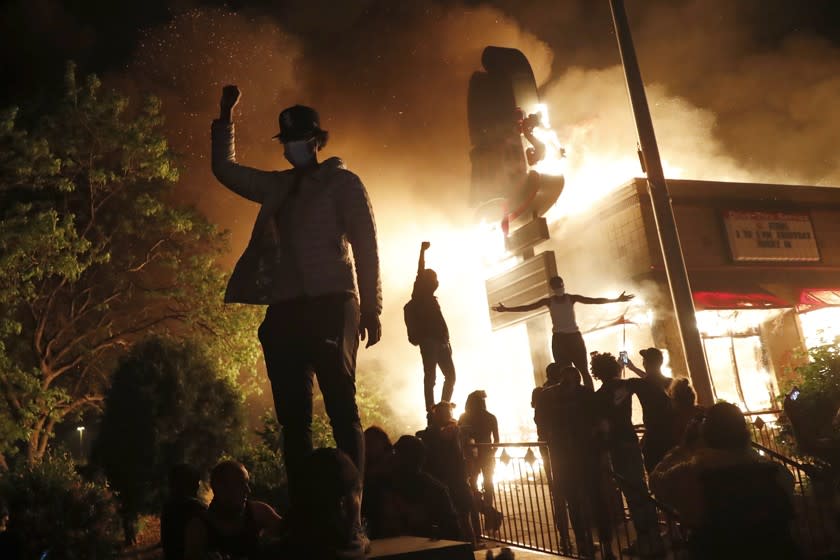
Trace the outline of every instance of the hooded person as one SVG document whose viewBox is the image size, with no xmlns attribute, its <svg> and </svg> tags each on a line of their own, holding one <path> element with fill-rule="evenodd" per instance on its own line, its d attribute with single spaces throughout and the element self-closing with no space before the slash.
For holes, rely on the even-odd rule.
<svg viewBox="0 0 840 560">
<path fill-rule="evenodd" d="M 424 396 L 426 411 L 429 412 L 435 403 L 434 392 L 438 366 L 444 377 L 441 401 L 451 402 L 456 376 L 448 328 L 437 299 L 434 294 L 439 286 L 436 271 L 425 267 L 425 253 L 430 247 L 430 242 L 424 241 L 421 246 L 416 277 L 410 301 L 404 307 L 404 318 L 410 343 L 419 347 L 424 371 Z"/>
<path fill-rule="evenodd" d="M 306 498 L 300 491 L 302 463 L 313 450 L 311 431 L 313 372 L 317 377 L 338 448 L 347 454 L 362 474 L 364 470 L 363 436 L 355 395 L 355 369 L 359 340 L 367 338 L 367 348 L 381 339 L 380 315 L 382 308 L 378 247 L 373 213 L 366 189 L 358 177 L 346 169 L 339 158 L 318 162 L 317 152 L 327 143 L 328 133 L 320 127 L 318 112 L 301 104 L 284 109 L 279 116 L 280 131 L 276 136 L 292 169 L 268 172 L 240 165 L 235 156 L 233 110 L 242 95 L 236 86 L 225 86 L 222 92 L 219 118 L 212 123 L 212 170 L 219 182 L 237 194 L 260 205 L 249 244 L 231 274 L 224 302 L 267 305 L 266 315 L 258 331 L 278 419 L 283 431 L 283 452 L 286 462 L 292 508 L 304 505 Z"/>
</svg>

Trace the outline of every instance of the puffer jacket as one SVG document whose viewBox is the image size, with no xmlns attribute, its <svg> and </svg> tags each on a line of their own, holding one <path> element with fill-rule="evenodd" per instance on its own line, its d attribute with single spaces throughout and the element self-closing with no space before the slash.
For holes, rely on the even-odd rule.
<svg viewBox="0 0 840 560">
<path fill-rule="evenodd" d="M 248 246 L 234 268 L 225 293 L 225 302 L 265 305 L 304 296 L 316 296 L 337 293 L 352 293 L 359 298 L 361 311 L 380 314 L 382 307 L 381 284 L 375 223 L 367 192 L 359 177 L 344 168 L 340 158 L 331 158 L 321 163 L 318 169 L 298 179 L 294 171 L 263 171 L 237 164 L 235 157 L 235 129 L 232 123 L 216 120 L 211 127 L 213 173 L 222 184 L 239 195 L 261 205 Z"/>
</svg>

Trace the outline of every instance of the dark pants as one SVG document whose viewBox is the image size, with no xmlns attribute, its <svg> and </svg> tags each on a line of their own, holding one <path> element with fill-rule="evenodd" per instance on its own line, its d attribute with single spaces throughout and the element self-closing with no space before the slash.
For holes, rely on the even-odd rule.
<svg viewBox="0 0 840 560">
<path fill-rule="evenodd" d="M 467 457 L 467 472 L 470 485 L 474 494 L 479 494 L 480 490 L 483 490 L 482 503 L 487 506 L 492 506 L 494 501 L 494 484 L 495 458 L 494 453 L 489 449 L 483 448 L 477 449 L 473 447 L 471 451 L 477 451 L 474 456 Z M 483 475 L 483 481 L 482 488 L 479 489 L 477 481 L 479 474 Z"/>
<path fill-rule="evenodd" d="M 269 306 L 259 332 L 279 424 L 283 427 L 283 451 L 287 469 L 290 498 L 294 507 L 307 497 L 297 495 L 302 462 L 313 449 L 311 436 L 313 372 L 317 377 L 338 449 L 348 454 L 362 473 L 364 468 L 364 441 L 355 396 L 355 372 L 358 343 L 359 307 L 355 298 L 347 293 L 309 298 L 299 298 Z"/>
<path fill-rule="evenodd" d="M 593 382 L 589 372 L 588 363 L 588 356 L 584 340 L 580 332 L 570 333 L 559 333 L 555 332 L 552 336 L 552 353 L 554 362 L 562 366 L 572 364 L 580 371 L 585 385 L 592 390 Z"/>
<path fill-rule="evenodd" d="M 648 474 L 651 474 L 655 468 L 661 461 L 670 449 L 674 447 L 675 443 L 671 434 L 664 430 L 660 433 L 649 431 L 643 437 L 641 443 L 641 448 L 643 455 L 645 469 Z"/>
<path fill-rule="evenodd" d="M 598 455 L 594 450 L 578 446 L 570 446 L 567 441 L 555 439 L 549 442 L 553 494 L 556 524 L 563 538 L 568 540 L 568 526 L 570 521 L 574 533 L 578 553 L 591 555 L 593 543 L 592 526 L 597 528 L 599 538 L 604 547 L 612 541 L 612 529 L 609 511 L 601 484 L 601 468 Z"/>
<path fill-rule="evenodd" d="M 424 372 L 424 392 L 426 411 L 430 410 L 437 401 L 434 400 L 434 389 L 438 365 L 444 377 L 441 401 L 451 401 L 456 377 L 452 356 L 451 345 L 447 342 L 422 342 L 420 346 Z"/>
<path fill-rule="evenodd" d="M 641 450 L 636 442 L 616 443 L 610 446 L 610 455 L 613 471 L 617 476 L 619 486 L 625 497 L 636 532 L 640 551 L 647 554 L 660 552 L 663 547 L 658 525 L 658 516 L 654 502 L 650 499 L 646 482 Z"/>
</svg>

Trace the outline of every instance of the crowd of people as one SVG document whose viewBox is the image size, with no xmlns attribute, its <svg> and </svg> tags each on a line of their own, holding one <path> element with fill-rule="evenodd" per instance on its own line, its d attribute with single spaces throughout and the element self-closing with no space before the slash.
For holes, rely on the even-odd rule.
<svg viewBox="0 0 840 560">
<path fill-rule="evenodd" d="M 452 416 L 453 404 L 443 401 L 432 407 L 427 427 L 414 435 L 403 435 L 394 442 L 382 428 L 373 425 L 364 431 L 365 465 L 364 476 L 346 454 L 336 449 L 316 449 L 304 459 L 299 491 L 307 500 L 292 504 L 292 509 L 282 518 L 270 504 L 250 498 L 249 471 L 240 463 L 229 459 L 218 463 L 208 477 L 213 496 L 208 507 L 197 499 L 200 474 L 188 465 L 177 465 L 170 473 L 169 498 L 161 515 L 161 540 L 166 560 L 232 560 L 266 558 L 365 559 L 371 538 L 383 538 L 407 535 L 464 541 L 478 545 L 479 515 L 493 511 L 492 476 L 495 457 L 490 447 L 477 451 L 474 442 L 499 443 L 496 417 L 486 410 L 484 391 L 471 393 L 467 409 L 457 422 Z M 480 472 L 485 480 L 480 490 L 478 480 Z"/>
<path fill-rule="evenodd" d="M 662 374 L 663 353 L 657 348 L 642 349 L 643 368 L 638 368 L 629 360 L 623 363 L 610 353 L 591 353 L 591 374 L 602 383 L 596 392 L 584 387 L 580 373 L 573 365 L 550 364 L 545 385 L 534 390 L 532 401 L 540 439 L 548 443 L 555 512 L 567 512 L 580 554 L 591 556 L 595 548 L 594 527 L 601 547 L 600 558 L 614 558 L 611 546 L 616 513 L 609 489 L 618 487 L 623 495 L 637 539 L 621 552 L 645 558 L 659 558 L 667 555 L 656 500 L 677 517 L 689 536 L 687 544 L 691 558 L 797 558 L 799 553 L 791 536 L 793 478 L 787 469 L 762 457 L 750 446 L 750 433 L 742 412 L 734 405 L 722 401 L 706 409 L 697 406 L 695 395 L 687 379 L 672 380 Z M 641 406 L 643 435 L 639 441 L 633 421 L 632 400 L 634 394 Z M 556 517 L 561 534 L 568 531 L 563 513 Z M 623 378 L 626 369 L 636 373 L 639 377 Z"/>
<path fill-rule="evenodd" d="M 595 391 L 585 386 L 580 371 L 572 364 L 549 364 L 545 384 L 533 390 L 534 419 L 539 440 L 546 443 L 545 467 L 549 477 L 557 527 L 566 540 L 573 534 L 574 549 L 582 557 L 613 559 L 616 528 L 623 517 L 624 505 L 615 502 L 616 488 L 622 493 L 637 539 L 620 552 L 642 558 L 663 558 L 667 553 L 654 497 L 675 511 L 691 536 L 689 546 L 694 558 L 741 558 L 746 546 L 768 558 L 797 558 L 797 550 L 790 536 L 792 481 L 789 472 L 750 450 L 750 434 L 740 409 L 723 401 L 705 410 L 697 405 L 688 379 L 672 380 L 662 374 L 663 352 L 651 347 L 641 351 L 642 367 L 620 361 L 610 353 L 591 353 L 591 373 L 601 386 Z M 308 558 L 364 558 L 370 540 L 407 535 L 472 542 L 479 547 L 480 532 L 498 529 L 502 516 L 496 509 L 493 475 L 499 441 L 497 418 L 487 410 L 485 391 L 474 391 L 468 396 L 464 413 L 456 421 L 453 404 L 443 400 L 430 408 L 426 429 L 394 439 L 380 427 L 370 426 L 364 432 L 364 474 L 345 453 L 335 449 L 318 449 L 305 458 L 300 492 L 308 499 L 282 519 L 269 504 L 249 499 L 248 471 L 236 461 L 222 461 L 209 474 L 214 497 L 208 508 L 195 499 L 200 475 L 183 464 L 172 471 L 169 501 L 162 515 L 162 542 L 168 559 L 295 558 L 304 549 Z M 633 421 L 632 396 L 641 404 L 643 435 L 639 440 Z M 630 370 L 639 377 L 624 376 Z"/>
</svg>

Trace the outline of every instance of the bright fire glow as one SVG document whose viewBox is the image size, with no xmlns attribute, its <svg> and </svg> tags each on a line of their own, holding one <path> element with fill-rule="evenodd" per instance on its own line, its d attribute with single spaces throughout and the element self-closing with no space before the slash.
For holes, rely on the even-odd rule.
<svg viewBox="0 0 840 560">
<path fill-rule="evenodd" d="M 799 318 L 806 347 L 810 348 L 833 343 L 840 341 L 840 308 L 834 307 L 828 307 L 799 314 Z"/>
<path fill-rule="evenodd" d="M 704 336 L 704 344 L 717 398 L 734 403 L 744 410 L 759 410 L 773 408 L 774 398 L 778 391 L 775 375 L 765 365 L 768 361 L 764 353 L 759 330 L 762 325 L 776 318 L 786 310 L 780 309 L 754 309 L 750 310 L 707 310 L 696 313 L 698 328 Z"/>
<path fill-rule="evenodd" d="M 534 482 L 540 478 L 544 481 L 548 479 L 544 471 L 545 467 L 539 448 L 530 448 L 536 459 L 531 464 L 524 459 L 529 448 L 515 447 L 509 448 L 503 448 L 510 458 L 507 462 L 502 460 L 503 449 L 496 450 L 495 457 L 495 465 L 493 477 L 495 483 L 524 482 Z M 477 484 L 479 488 L 483 487 L 483 475 L 479 474 L 477 478 Z"/>
<path fill-rule="evenodd" d="M 441 221 L 434 225 L 406 223 L 402 230 L 403 238 L 390 238 L 380 248 L 382 262 L 389 265 L 382 270 L 386 300 L 400 304 L 387 306 L 382 320 L 388 340 L 359 355 L 361 370 L 378 371 L 393 383 L 389 398 L 392 407 L 400 418 L 406 422 L 406 434 L 421 428 L 425 419 L 423 409 L 423 369 L 419 351 L 406 340 L 401 305 L 409 299 L 420 240 L 429 240 L 432 246 L 426 254 L 426 266 L 437 271 L 440 286 L 436 293 L 449 328 L 457 378 L 452 400 L 456 405 L 454 412 L 456 418 L 461 414 L 468 394 L 476 390 L 486 390 L 488 409 L 497 416 L 503 441 L 530 441 L 536 436 L 530 400 L 534 379 L 526 328 L 523 324 L 492 332 L 485 286 L 486 279 L 516 264 L 517 260 L 505 251 L 503 235 L 496 224 L 482 224 L 465 227 L 448 226 Z M 443 378 L 439 373 L 434 393 L 439 397 Z M 388 291 L 391 286 L 399 290 Z"/>
<path fill-rule="evenodd" d="M 534 136 L 539 140 L 544 143 L 546 148 L 545 157 L 532 168 L 541 174 L 550 175 L 564 175 L 566 170 L 566 162 L 563 152 L 563 148 L 558 138 L 557 134 L 551 127 L 547 105 L 543 104 L 538 104 L 535 108 L 534 112 L 540 114 L 542 126 L 534 128 Z"/>
<path fill-rule="evenodd" d="M 706 310 L 697 312 L 696 317 L 698 329 L 703 335 L 710 337 L 730 335 L 748 334 L 757 331 L 761 324 L 776 318 L 786 310 L 783 309 L 749 309 L 745 310 Z"/>
</svg>

